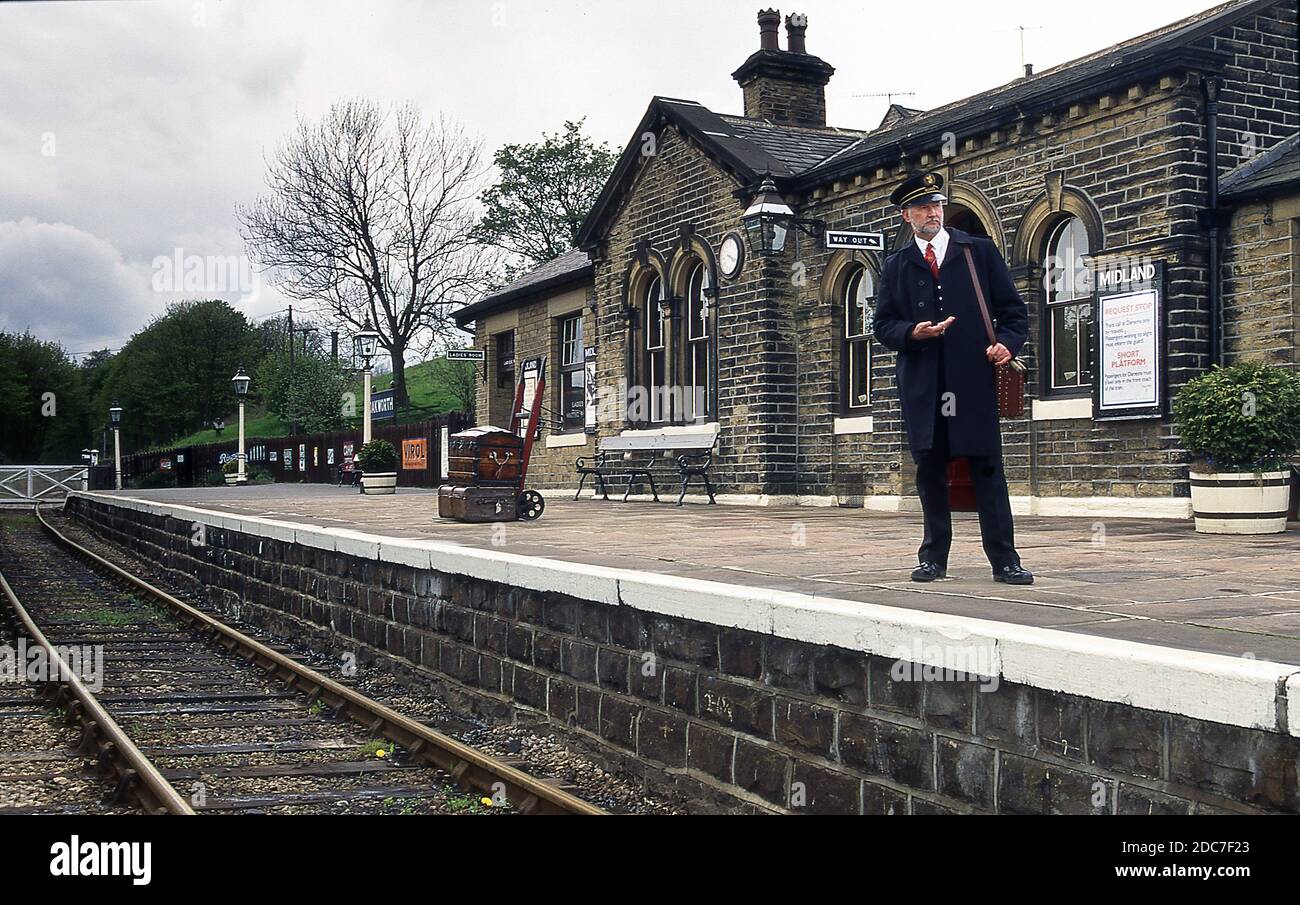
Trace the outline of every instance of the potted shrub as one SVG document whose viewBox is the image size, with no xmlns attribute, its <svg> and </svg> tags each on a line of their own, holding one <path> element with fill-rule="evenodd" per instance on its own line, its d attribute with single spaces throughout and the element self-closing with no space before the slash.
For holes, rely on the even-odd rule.
<svg viewBox="0 0 1300 905">
<path fill-rule="evenodd" d="M 1197 532 L 1240 534 L 1278 533 L 1285 530 L 1290 480 L 1290 458 L 1300 450 L 1300 375 L 1278 366 L 1254 362 L 1243 362 L 1215 368 L 1187 382 L 1174 401 L 1174 413 L 1184 445 L 1193 456 L 1190 471 L 1192 502 Z"/>
<path fill-rule="evenodd" d="M 356 454 L 355 461 L 362 471 L 362 492 L 368 494 L 394 494 L 396 487 L 396 452 L 394 446 L 386 440 L 375 439 L 363 446 Z"/>
<path fill-rule="evenodd" d="M 221 470 L 226 485 L 234 485 L 246 483 L 246 475 L 242 476 L 238 473 L 239 460 L 233 456 L 221 465 Z"/>
</svg>

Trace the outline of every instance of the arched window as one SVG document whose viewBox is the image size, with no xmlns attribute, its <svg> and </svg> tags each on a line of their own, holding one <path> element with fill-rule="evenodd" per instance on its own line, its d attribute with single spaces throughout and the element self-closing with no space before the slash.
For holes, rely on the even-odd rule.
<svg viewBox="0 0 1300 905">
<path fill-rule="evenodd" d="M 1077 395 L 1090 386 L 1092 381 L 1090 358 L 1092 305 L 1091 300 L 1091 282 L 1085 257 L 1089 252 L 1088 234 L 1083 221 L 1072 216 L 1059 223 L 1049 235 L 1044 266 L 1046 284 L 1044 325 L 1046 354 L 1044 364 L 1045 390 L 1047 394 Z"/>
<path fill-rule="evenodd" d="M 684 414 L 685 421 L 704 421 L 711 410 L 712 401 L 709 396 L 709 343 L 709 317 L 710 301 L 706 292 L 711 289 L 709 270 L 701 261 L 692 269 L 688 282 L 683 351 L 684 358 L 682 373 L 685 379 L 683 390 Z"/>
<path fill-rule="evenodd" d="M 666 395 L 667 374 L 666 370 L 664 317 L 660 303 L 664 297 L 662 280 L 656 275 L 646 287 L 643 303 L 642 331 L 645 338 L 644 356 L 645 366 L 646 390 L 650 398 L 650 422 L 661 423 L 665 420 L 664 404 Z"/>
<path fill-rule="evenodd" d="M 859 265 L 851 271 L 845 280 L 841 293 L 844 325 L 841 356 L 841 408 L 844 413 L 858 412 L 870 408 L 870 349 L 871 343 L 870 334 L 876 296 L 875 281 L 870 270 Z"/>
</svg>

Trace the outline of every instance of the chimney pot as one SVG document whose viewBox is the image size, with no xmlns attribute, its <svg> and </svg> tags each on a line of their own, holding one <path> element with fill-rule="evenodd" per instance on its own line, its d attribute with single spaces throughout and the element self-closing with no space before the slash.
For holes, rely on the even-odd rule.
<svg viewBox="0 0 1300 905">
<path fill-rule="evenodd" d="M 757 18 L 760 29 L 760 50 L 779 51 L 779 27 L 781 19 L 779 10 L 773 9 L 759 10 Z"/>
<path fill-rule="evenodd" d="M 785 18 L 785 22 L 787 34 L 787 48 L 789 52 L 803 54 L 807 53 L 805 40 L 808 18 L 805 14 L 792 13 Z"/>
<path fill-rule="evenodd" d="M 1033 75 L 1033 63 L 1025 63 L 1024 66 L 1024 76 L 1029 77 Z"/>
</svg>

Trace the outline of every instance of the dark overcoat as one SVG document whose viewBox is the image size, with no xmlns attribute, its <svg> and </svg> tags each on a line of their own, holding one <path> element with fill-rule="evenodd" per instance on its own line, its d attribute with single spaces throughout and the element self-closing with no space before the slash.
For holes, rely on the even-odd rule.
<svg viewBox="0 0 1300 905">
<path fill-rule="evenodd" d="M 994 367 L 984 351 L 990 345 L 963 250 L 970 247 L 994 324 L 995 336 L 1014 355 L 1018 354 L 1028 335 L 1027 309 L 994 242 L 947 227 L 950 237 L 937 284 L 914 239 L 909 237 L 904 247 L 887 258 L 884 266 L 873 321 L 874 336 L 885 347 L 897 351 L 896 374 L 902 419 L 914 462 L 932 446 L 935 417 L 941 391 L 952 391 L 954 407 L 949 423 L 949 447 L 952 457 L 999 455 L 1001 440 L 996 401 Z M 942 337 L 917 341 L 910 336 L 917 322 L 940 322 L 950 315 L 957 318 Z M 943 355 L 946 387 L 938 386 L 939 355 Z"/>
</svg>

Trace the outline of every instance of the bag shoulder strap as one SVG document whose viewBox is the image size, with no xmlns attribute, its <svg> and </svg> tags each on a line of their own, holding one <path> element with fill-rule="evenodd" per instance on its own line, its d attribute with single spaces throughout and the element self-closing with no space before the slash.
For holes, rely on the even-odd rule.
<svg viewBox="0 0 1300 905">
<path fill-rule="evenodd" d="M 964 245 L 963 249 L 980 309 L 991 345 L 996 345 L 997 341 L 989 312 L 982 289 L 980 281 L 978 277 L 969 245 Z"/>
</svg>

